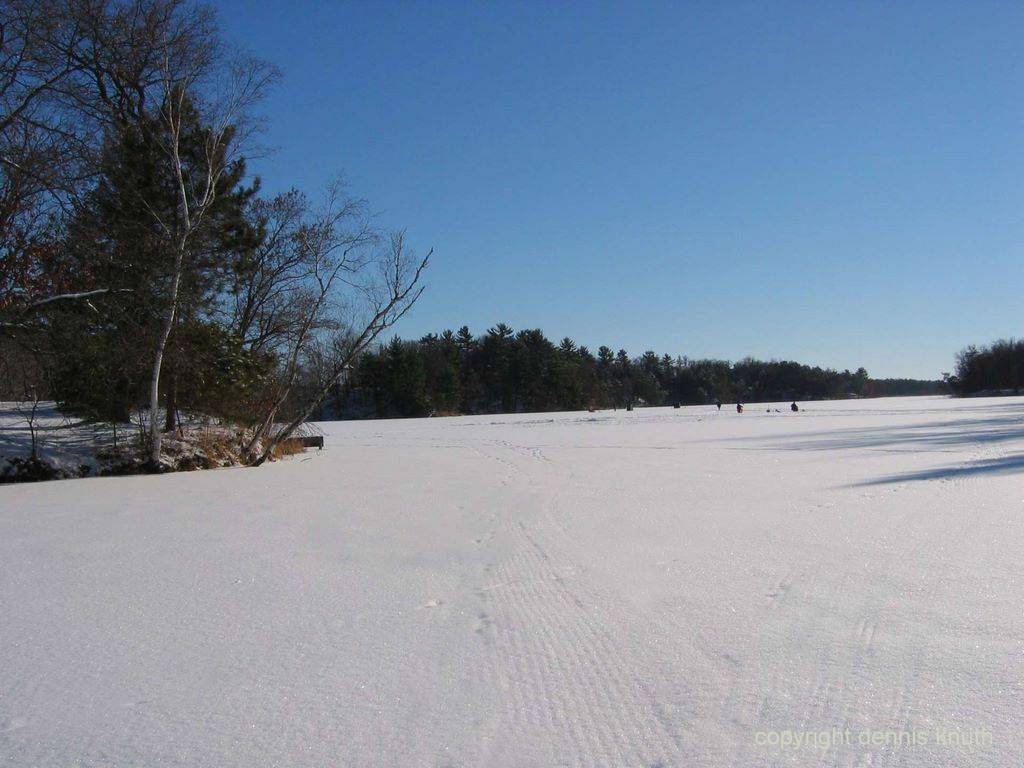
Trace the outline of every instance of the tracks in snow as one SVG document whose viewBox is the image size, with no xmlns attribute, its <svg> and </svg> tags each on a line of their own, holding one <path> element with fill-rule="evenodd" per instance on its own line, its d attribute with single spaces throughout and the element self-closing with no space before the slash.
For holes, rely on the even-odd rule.
<svg viewBox="0 0 1024 768">
<path fill-rule="evenodd" d="M 519 766 L 592 766 L 596 768 L 668 767 L 678 765 L 679 745 L 651 693 L 644 673 L 629 662 L 635 654 L 610 618 L 610 601 L 615 599 L 583 581 L 581 568 L 569 556 L 556 497 L 544 501 L 540 515 L 511 520 L 497 533 L 510 544 L 508 557 L 488 567 L 487 581 L 476 591 L 482 605 L 473 630 L 494 649 L 490 681 L 502 698 L 503 708 L 488 739 L 487 752 L 495 763 Z M 552 472 L 558 469 L 541 451 L 500 446 L 518 452 L 516 464 L 527 458 L 530 464 L 524 471 Z"/>
</svg>

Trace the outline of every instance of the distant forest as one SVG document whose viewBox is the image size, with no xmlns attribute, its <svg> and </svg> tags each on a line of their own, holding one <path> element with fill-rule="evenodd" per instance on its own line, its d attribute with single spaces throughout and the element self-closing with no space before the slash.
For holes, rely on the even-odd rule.
<svg viewBox="0 0 1024 768">
<path fill-rule="evenodd" d="M 413 340 L 398 339 L 360 355 L 345 381 L 322 407 L 321 418 L 415 417 L 429 415 L 552 411 L 651 405 L 773 401 L 930 394 L 946 391 L 943 382 L 903 379 L 871 379 L 865 368 L 839 371 L 787 361 L 762 361 L 749 358 L 737 362 L 690 359 L 647 351 L 636 358 L 602 345 L 595 353 L 566 337 L 556 344 L 537 329 L 515 331 L 501 322 L 482 335 L 474 335 L 466 326 Z"/>
<path fill-rule="evenodd" d="M 1012 339 L 1003 339 L 986 346 L 968 346 L 957 355 L 955 373 L 946 377 L 948 383 L 953 392 L 960 395 L 993 394 L 1019 394 L 1024 383 L 1024 341 Z"/>
</svg>

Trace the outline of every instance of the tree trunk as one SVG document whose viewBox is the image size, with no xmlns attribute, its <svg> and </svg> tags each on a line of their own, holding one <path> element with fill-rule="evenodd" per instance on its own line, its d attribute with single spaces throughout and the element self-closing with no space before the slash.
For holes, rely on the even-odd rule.
<svg viewBox="0 0 1024 768">
<path fill-rule="evenodd" d="M 169 433 L 174 431 L 177 425 L 176 421 L 177 411 L 177 390 L 178 378 L 176 366 L 172 366 L 169 372 L 169 380 L 167 390 L 165 422 L 164 425 L 164 432 Z"/>
<path fill-rule="evenodd" d="M 310 401 L 308 405 L 285 427 L 274 435 L 264 447 L 258 458 L 250 462 L 250 466 L 260 466 L 268 459 L 278 444 L 292 435 L 299 426 L 307 420 L 313 411 L 330 391 L 332 387 L 338 384 L 349 368 L 351 360 L 355 357 L 356 352 L 350 352 L 334 375 L 317 393 Z"/>
<path fill-rule="evenodd" d="M 288 400 L 295 383 L 298 373 L 298 359 L 308 333 L 313 324 L 326 293 L 322 292 L 318 301 L 308 314 L 293 348 L 290 358 L 288 368 L 289 372 L 287 382 L 280 396 L 262 421 L 255 430 L 242 452 L 244 460 L 250 461 L 256 446 L 269 431 L 278 413 Z M 273 440 L 270 445 L 270 449 L 266 450 L 254 465 L 258 465 L 262 463 L 279 440 Z"/>
<path fill-rule="evenodd" d="M 178 294 L 184 257 L 185 242 L 183 237 L 178 245 L 168 307 L 156 348 L 151 378 L 149 411 L 150 425 L 150 463 L 155 469 L 159 464 L 161 453 L 161 434 L 159 418 L 159 384 L 164 353 L 174 322 L 177 306 Z"/>
</svg>

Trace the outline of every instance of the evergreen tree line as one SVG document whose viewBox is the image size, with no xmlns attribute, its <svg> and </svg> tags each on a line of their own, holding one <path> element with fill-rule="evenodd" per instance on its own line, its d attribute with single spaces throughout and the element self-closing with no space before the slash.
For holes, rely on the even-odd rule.
<svg viewBox="0 0 1024 768">
<path fill-rule="evenodd" d="M 221 39 L 212 9 L 182 0 L 0 0 L 0 391 L 12 400 L 56 399 L 66 411 L 94 420 L 122 421 L 141 416 L 146 429 L 143 449 L 152 465 L 160 465 L 162 436 L 178 427 L 179 414 L 191 412 L 228 419 L 248 429 L 243 456 L 252 463 L 262 463 L 336 385 L 357 356 L 410 309 L 422 291 L 421 276 L 428 259 L 412 256 L 401 233 L 383 234 L 369 225 L 363 203 L 335 184 L 314 200 L 297 190 L 267 197 L 246 165 L 260 125 L 255 109 L 278 75 L 269 63 L 238 53 Z"/>
<path fill-rule="evenodd" d="M 566 337 L 556 344 L 536 328 L 517 332 L 501 322 L 480 335 L 475 335 L 465 326 L 412 341 L 398 339 L 362 354 L 321 415 L 329 417 L 405 417 L 455 413 L 463 414 L 571 410 L 649 405 L 688 404 L 829 399 L 890 394 L 885 384 L 871 380 L 866 369 L 837 371 L 786 361 L 762 361 L 749 358 L 735 363 L 721 360 L 696 360 L 648 351 L 635 357 L 602 345 L 594 352 Z M 918 394 L 935 388 L 938 382 L 916 382 L 916 390 L 900 394 Z M 914 390 L 909 380 L 905 382 L 906 390 Z"/>
<path fill-rule="evenodd" d="M 1019 394 L 1024 383 L 1024 340 L 1003 339 L 986 346 L 979 347 L 974 345 L 968 346 L 957 355 L 954 374 L 947 376 L 947 381 L 956 394 L 967 395 L 986 393 L 1006 393 Z"/>
<path fill-rule="evenodd" d="M 871 379 L 868 384 L 864 395 L 868 397 L 882 397 L 949 394 L 950 388 L 945 380 L 924 380 L 901 378 L 886 378 L 884 379 Z"/>
</svg>

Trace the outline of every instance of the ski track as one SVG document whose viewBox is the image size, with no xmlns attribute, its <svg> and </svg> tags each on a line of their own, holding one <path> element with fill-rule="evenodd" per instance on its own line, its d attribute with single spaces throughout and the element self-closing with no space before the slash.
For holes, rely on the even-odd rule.
<svg viewBox="0 0 1024 768">
<path fill-rule="evenodd" d="M 553 749 L 546 764 L 577 766 L 643 766 L 666 765 L 679 751 L 643 689 L 640 675 L 627 665 L 628 655 L 597 616 L 598 599 L 573 584 L 521 522 L 510 530 L 518 554 L 499 565 L 495 572 L 501 586 L 484 594 L 490 620 L 485 628 L 501 662 L 494 672 L 497 686 L 506 695 L 507 748 L 510 754 L 518 743 L 542 739 L 545 733 L 554 735 L 553 747 L 560 742 L 565 749 Z"/>
<path fill-rule="evenodd" d="M 629 654 L 616 640 L 614 628 L 602 621 L 600 607 L 612 597 L 598 594 L 575 577 L 582 569 L 556 547 L 565 534 L 556 494 L 545 500 L 540 515 L 529 524 L 521 520 L 509 522 L 501 533 L 514 554 L 486 570 L 495 582 L 476 591 L 483 604 L 475 631 L 494 647 L 495 667 L 490 671 L 492 683 L 502 692 L 505 703 L 501 734 L 491 742 L 491 758 L 502 764 L 515 756 L 523 743 L 542 743 L 547 735 L 549 747 L 534 757 L 537 766 L 635 766 L 650 767 L 674 765 L 680 751 L 643 684 L 642 674 L 628 664 Z M 497 440 L 493 450 L 511 454 L 514 461 L 493 454 L 494 460 L 512 465 L 518 475 L 534 474 L 532 483 L 545 484 L 540 474 L 555 474 L 553 485 L 560 487 L 572 482 L 572 475 L 561 474 L 544 450 Z"/>
</svg>

